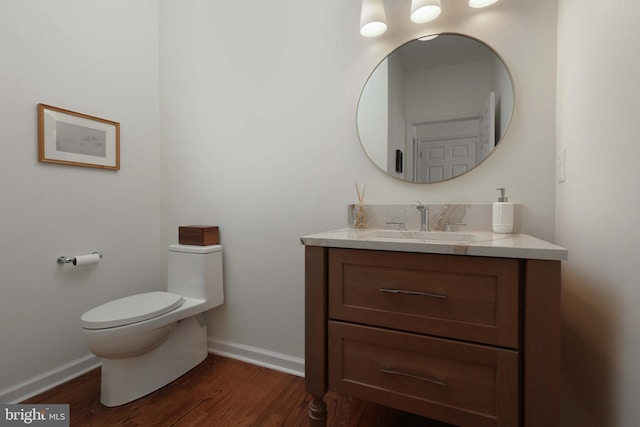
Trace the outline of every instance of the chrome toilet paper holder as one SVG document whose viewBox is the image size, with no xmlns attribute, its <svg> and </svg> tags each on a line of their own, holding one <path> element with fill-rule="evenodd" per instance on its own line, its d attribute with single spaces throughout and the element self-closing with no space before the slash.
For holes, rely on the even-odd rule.
<svg viewBox="0 0 640 427">
<path fill-rule="evenodd" d="M 71 263 L 75 265 L 76 257 L 71 257 L 61 256 L 57 258 L 57 263 L 60 264 L 66 264 Z M 102 253 L 95 251 L 90 254 L 95 255 L 97 254 L 99 257 L 99 259 L 102 259 L 103 257 Z"/>
</svg>

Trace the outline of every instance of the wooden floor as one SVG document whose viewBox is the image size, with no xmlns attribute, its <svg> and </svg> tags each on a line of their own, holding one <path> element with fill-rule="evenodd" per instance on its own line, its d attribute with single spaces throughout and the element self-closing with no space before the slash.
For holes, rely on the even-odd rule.
<svg viewBox="0 0 640 427">
<path fill-rule="evenodd" d="M 213 426 L 217 427 L 238 426 L 306 426 L 309 398 L 304 390 L 304 379 L 298 377 L 215 355 L 210 355 L 205 361 L 193 370 L 160 390 L 128 404 L 113 408 L 108 408 L 100 404 L 100 370 L 97 369 L 23 402 L 34 404 L 70 404 L 71 427 L 153 426 L 157 427 L 180 426 Z M 330 392 L 326 398 L 329 414 L 327 426 L 332 427 L 446 427 L 447 425 Z"/>
</svg>

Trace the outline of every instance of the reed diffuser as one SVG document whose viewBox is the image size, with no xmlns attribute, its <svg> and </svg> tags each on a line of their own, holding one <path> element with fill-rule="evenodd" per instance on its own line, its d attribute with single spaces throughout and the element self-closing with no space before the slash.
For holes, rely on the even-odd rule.
<svg viewBox="0 0 640 427">
<path fill-rule="evenodd" d="M 357 182 L 355 185 L 358 199 L 358 202 L 355 206 L 354 204 L 353 213 L 354 228 L 367 228 L 367 219 L 364 202 L 364 198 L 366 189 L 366 183 L 365 183 L 361 194 Z"/>
</svg>

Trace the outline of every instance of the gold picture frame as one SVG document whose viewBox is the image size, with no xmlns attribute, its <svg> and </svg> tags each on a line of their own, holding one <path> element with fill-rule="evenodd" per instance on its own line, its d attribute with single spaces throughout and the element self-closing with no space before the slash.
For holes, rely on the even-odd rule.
<svg viewBox="0 0 640 427">
<path fill-rule="evenodd" d="M 72 165 L 114 170 L 120 170 L 120 123 L 40 103 L 38 107 L 38 151 L 39 161 L 43 162 Z"/>
</svg>

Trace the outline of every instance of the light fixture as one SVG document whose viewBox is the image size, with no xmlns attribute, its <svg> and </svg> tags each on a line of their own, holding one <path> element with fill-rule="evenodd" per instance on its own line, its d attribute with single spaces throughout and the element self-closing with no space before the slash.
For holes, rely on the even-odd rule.
<svg viewBox="0 0 640 427">
<path fill-rule="evenodd" d="M 469 6 L 473 8 L 481 8 L 489 6 L 497 2 L 499 0 L 469 0 Z"/>
<path fill-rule="evenodd" d="M 384 9 L 383 0 L 363 0 L 362 2 L 360 26 L 360 34 L 365 37 L 376 37 L 384 33 L 387 29 L 386 18 Z"/>
<path fill-rule="evenodd" d="M 360 32 L 363 37 L 376 37 L 382 34 L 386 31 L 387 27 L 386 17 L 384 7 L 383 0 L 362 0 L 360 27 Z M 440 16 L 442 12 L 441 4 L 441 0 L 411 0 L 410 20 L 415 23 L 424 23 L 432 21 Z M 483 8 L 493 4 L 500 0 L 468 0 L 468 5 L 473 8 Z"/>
<path fill-rule="evenodd" d="M 411 7 L 411 13 L 410 18 L 412 22 L 417 23 L 425 23 L 433 20 L 437 18 L 441 13 L 441 4 L 440 0 L 412 0 Z"/>
</svg>

